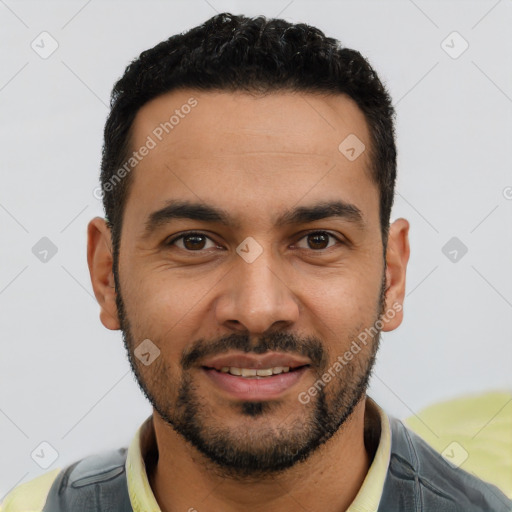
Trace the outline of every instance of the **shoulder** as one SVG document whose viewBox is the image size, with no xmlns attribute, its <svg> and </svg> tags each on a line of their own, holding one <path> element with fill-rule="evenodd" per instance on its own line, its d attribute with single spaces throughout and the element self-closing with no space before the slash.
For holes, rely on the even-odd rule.
<svg viewBox="0 0 512 512">
<path fill-rule="evenodd" d="M 6 496 L 0 508 L 0 512 L 53 512 L 70 510 L 69 503 L 83 502 L 85 511 L 85 503 L 98 492 L 98 485 L 102 488 L 108 488 L 108 492 L 119 491 L 123 502 L 129 501 L 125 475 L 125 465 L 127 448 L 121 448 L 91 455 L 62 468 L 55 469 L 17 487 Z"/>
<path fill-rule="evenodd" d="M 447 461 L 443 456 L 399 420 L 389 416 L 392 439 L 389 468 L 384 488 L 383 503 L 393 503 L 398 510 L 436 510 L 474 512 L 494 510 L 495 512 L 512 510 L 512 502 L 495 486 L 482 480 Z M 399 503 L 401 507 L 396 507 Z"/>
</svg>

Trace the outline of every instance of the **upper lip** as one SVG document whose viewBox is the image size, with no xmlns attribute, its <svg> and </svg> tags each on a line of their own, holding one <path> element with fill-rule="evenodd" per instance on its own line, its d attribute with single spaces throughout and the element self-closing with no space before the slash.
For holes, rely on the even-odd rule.
<svg viewBox="0 0 512 512">
<path fill-rule="evenodd" d="M 248 368 L 257 369 L 279 367 L 285 367 L 296 368 L 302 366 L 312 364 L 308 358 L 302 358 L 294 355 L 281 352 L 270 352 L 262 355 L 252 355 L 245 353 L 238 353 L 225 354 L 210 358 L 203 362 L 200 366 L 214 368 L 219 370 L 223 367 L 227 367 Z"/>
</svg>

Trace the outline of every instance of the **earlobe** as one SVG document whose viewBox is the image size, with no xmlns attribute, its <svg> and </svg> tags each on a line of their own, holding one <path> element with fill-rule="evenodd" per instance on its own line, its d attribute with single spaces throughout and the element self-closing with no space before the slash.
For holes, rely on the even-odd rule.
<svg viewBox="0 0 512 512">
<path fill-rule="evenodd" d="M 403 319 L 403 304 L 405 295 L 406 273 L 407 266 L 410 254 L 410 250 L 408 234 L 410 225 L 408 221 L 403 218 L 399 218 L 390 225 L 388 243 L 386 254 L 386 310 L 384 314 L 387 319 L 382 328 L 383 331 L 391 331 L 397 328 L 401 323 Z M 392 315 L 387 316 L 387 312 L 393 312 Z"/>
<path fill-rule="evenodd" d="M 91 281 L 95 296 L 100 306 L 100 319 L 105 327 L 112 330 L 116 330 L 120 329 L 120 325 L 116 303 L 116 295 L 115 284 L 112 270 L 113 266 L 113 262 L 110 231 L 104 219 L 97 217 L 88 222 L 88 235 L 87 258 Z"/>
</svg>

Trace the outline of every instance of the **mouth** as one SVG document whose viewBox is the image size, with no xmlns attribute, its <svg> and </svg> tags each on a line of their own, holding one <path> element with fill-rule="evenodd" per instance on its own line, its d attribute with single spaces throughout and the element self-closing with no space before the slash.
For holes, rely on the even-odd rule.
<svg viewBox="0 0 512 512">
<path fill-rule="evenodd" d="M 250 401 L 251 400 L 273 400 L 281 397 L 286 393 L 290 393 L 298 384 L 309 370 L 310 365 L 306 364 L 292 367 L 286 366 L 274 366 L 266 368 L 245 368 L 234 366 L 224 366 L 219 369 L 202 365 L 201 370 L 215 389 L 231 399 Z"/>
<path fill-rule="evenodd" d="M 206 370 L 213 370 L 217 372 L 250 379 L 264 379 L 285 373 L 294 372 L 306 367 L 310 365 L 301 365 L 295 367 L 283 366 L 279 366 L 264 368 L 244 368 L 232 366 L 224 366 L 219 369 L 219 368 L 205 366 L 201 367 Z"/>
</svg>

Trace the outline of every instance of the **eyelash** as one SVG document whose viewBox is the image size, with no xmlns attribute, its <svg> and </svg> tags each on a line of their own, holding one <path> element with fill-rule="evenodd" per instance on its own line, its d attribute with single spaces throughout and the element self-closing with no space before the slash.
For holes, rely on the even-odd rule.
<svg viewBox="0 0 512 512">
<path fill-rule="evenodd" d="M 204 237 L 215 243 L 209 236 L 201 232 L 191 231 L 180 234 L 167 242 L 165 242 L 165 246 L 174 246 L 175 242 L 188 236 L 195 235 L 203 236 Z M 312 230 L 312 231 L 305 233 L 298 241 L 303 239 L 310 235 L 315 234 L 322 234 L 327 235 L 332 238 L 336 240 L 339 244 L 344 245 L 346 244 L 342 240 L 331 233 L 326 231 L 318 230 Z M 201 253 L 204 249 L 200 249 L 196 251 L 185 249 L 181 249 L 190 253 Z M 325 251 L 333 247 L 333 246 L 317 250 L 309 249 L 314 252 L 320 252 Z"/>
</svg>

